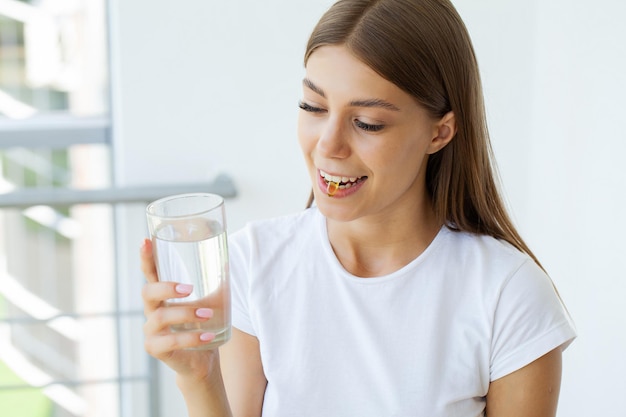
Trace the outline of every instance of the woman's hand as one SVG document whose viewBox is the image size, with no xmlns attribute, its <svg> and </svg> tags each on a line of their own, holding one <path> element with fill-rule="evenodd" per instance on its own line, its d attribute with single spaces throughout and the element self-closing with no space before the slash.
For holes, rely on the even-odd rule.
<svg viewBox="0 0 626 417">
<path fill-rule="evenodd" d="M 145 349 L 149 354 L 165 363 L 177 373 L 179 378 L 190 378 L 194 380 L 207 380 L 215 370 L 219 373 L 219 361 L 217 350 L 185 350 L 185 348 L 199 347 L 213 340 L 215 336 L 210 333 L 184 332 L 171 332 L 170 326 L 183 323 L 202 322 L 210 319 L 213 313 L 211 309 L 186 306 L 166 306 L 165 301 L 169 299 L 187 297 L 193 289 L 188 285 L 184 285 L 173 282 L 159 281 L 154 260 L 151 241 L 146 239 L 140 250 L 141 268 L 147 280 L 142 292 L 146 321 L 144 325 Z"/>
<path fill-rule="evenodd" d="M 184 397 L 190 417 L 222 416 L 227 417 L 232 416 L 226 393 L 225 381 L 228 388 L 228 396 L 233 402 L 233 410 L 237 416 L 260 416 L 267 382 L 263 370 L 257 338 L 233 328 L 232 340 L 221 346 L 223 356 L 220 363 L 218 350 L 187 350 L 183 348 L 198 347 L 213 340 L 214 335 L 207 333 L 205 339 L 202 334 L 191 332 L 171 332 L 170 326 L 177 324 L 210 320 L 210 309 L 202 309 L 186 306 L 166 306 L 165 301 L 172 298 L 180 298 L 189 295 L 192 289 L 173 282 L 159 281 L 158 279 L 150 240 L 146 239 L 141 249 L 141 267 L 147 281 L 142 293 L 146 320 L 144 327 L 145 349 L 149 354 L 165 363 L 177 373 L 176 381 Z"/>
</svg>

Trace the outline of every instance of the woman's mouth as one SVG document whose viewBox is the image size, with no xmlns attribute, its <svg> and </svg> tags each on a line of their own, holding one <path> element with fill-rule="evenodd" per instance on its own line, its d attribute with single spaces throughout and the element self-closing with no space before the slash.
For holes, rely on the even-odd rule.
<svg viewBox="0 0 626 417">
<path fill-rule="evenodd" d="M 328 195 L 332 197 L 337 192 L 342 192 L 339 190 L 345 190 L 353 187 L 367 179 L 367 176 L 355 177 L 333 176 L 321 170 L 319 172 L 321 177 L 326 185 L 326 191 Z"/>
</svg>

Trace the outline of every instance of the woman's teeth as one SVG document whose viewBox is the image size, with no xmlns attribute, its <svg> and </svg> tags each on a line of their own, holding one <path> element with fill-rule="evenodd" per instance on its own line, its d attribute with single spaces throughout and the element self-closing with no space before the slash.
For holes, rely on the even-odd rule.
<svg viewBox="0 0 626 417">
<path fill-rule="evenodd" d="M 340 189 L 349 188 L 361 181 L 365 177 L 346 177 L 336 176 L 330 175 L 320 170 L 320 174 L 324 179 L 328 183 L 336 183 Z"/>
</svg>

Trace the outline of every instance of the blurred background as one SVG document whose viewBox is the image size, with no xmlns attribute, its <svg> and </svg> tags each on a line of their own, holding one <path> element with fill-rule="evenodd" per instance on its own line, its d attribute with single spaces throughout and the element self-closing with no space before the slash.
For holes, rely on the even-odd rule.
<svg viewBox="0 0 626 417">
<path fill-rule="evenodd" d="M 303 71 L 302 57 L 307 36 L 331 0 L 239 0 L 235 2 L 139 0 L 0 0 L 0 404 L 2 417 L 128 417 L 184 415 L 184 405 L 169 370 L 151 361 L 143 351 L 141 292 L 142 282 L 137 251 L 146 232 L 144 209 L 147 202 L 162 195 L 193 190 L 218 192 L 226 196 L 230 232 L 251 220 L 290 213 L 304 208 L 310 187 L 294 132 Z M 626 417 L 622 397 L 626 389 L 626 269 L 624 263 L 626 227 L 622 219 L 626 202 L 626 134 L 622 125 L 626 112 L 626 28 L 622 23 L 626 5 L 622 0 L 453 0 L 472 36 L 482 72 L 490 130 L 506 196 L 518 227 L 554 280 L 578 327 L 579 337 L 565 353 L 559 416 Z"/>
</svg>

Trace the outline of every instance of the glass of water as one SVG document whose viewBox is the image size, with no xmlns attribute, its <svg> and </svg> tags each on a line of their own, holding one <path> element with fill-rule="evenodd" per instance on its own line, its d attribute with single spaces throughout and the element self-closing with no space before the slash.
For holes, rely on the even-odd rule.
<svg viewBox="0 0 626 417">
<path fill-rule="evenodd" d="M 160 280 L 194 285 L 192 293 L 184 298 L 167 300 L 167 304 L 173 305 L 211 308 L 214 312 L 213 317 L 203 323 L 189 323 L 173 326 L 172 330 L 176 332 L 212 332 L 216 334 L 215 340 L 197 349 L 213 349 L 227 342 L 231 335 L 231 313 L 228 253 L 224 201 L 221 196 L 207 193 L 193 193 L 166 197 L 149 204 L 146 209 L 148 226 L 152 241 L 158 275 Z"/>
</svg>

